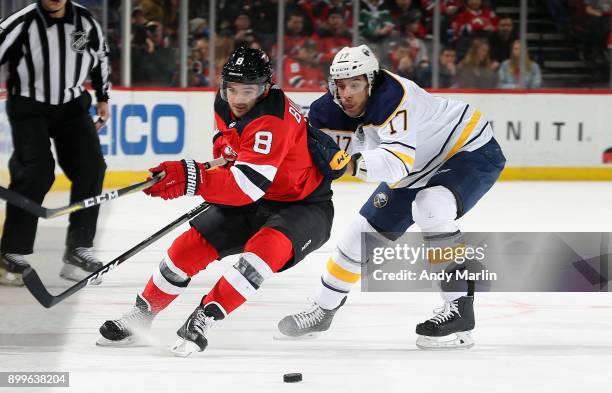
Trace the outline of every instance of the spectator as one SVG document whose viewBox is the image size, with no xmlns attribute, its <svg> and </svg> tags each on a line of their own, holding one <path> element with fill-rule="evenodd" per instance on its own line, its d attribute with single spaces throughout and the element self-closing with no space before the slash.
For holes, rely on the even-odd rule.
<svg viewBox="0 0 612 393">
<path fill-rule="evenodd" d="M 457 70 L 456 62 L 457 54 L 455 49 L 450 47 L 442 49 L 439 60 L 439 88 L 449 88 L 454 86 Z M 415 81 L 418 84 L 422 87 L 427 88 L 432 87 L 432 71 L 431 67 L 417 69 L 417 75 Z"/>
<path fill-rule="evenodd" d="M 287 19 L 285 27 L 284 48 L 285 53 L 287 53 L 293 48 L 301 47 L 305 41 L 309 39 L 309 35 L 307 35 L 304 29 L 305 25 L 305 18 L 304 14 L 296 10 L 290 12 Z M 274 44 L 272 51 L 272 57 L 277 58 L 277 48 Z"/>
<path fill-rule="evenodd" d="M 244 4 L 243 9 L 248 12 L 252 22 L 252 27 L 257 34 L 257 35 L 266 39 L 273 38 L 277 31 L 277 20 L 278 0 L 252 0 L 241 2 Z M 242 3 L 237 1 L 236 1 L 238 3 Z"/>
<path fill-rule="evenodd" d="M 519 40 L 515 40 L 513 43 L 510 57 L 502 63 L 499 72 L 499 88 L 519 88 L 520 62 L 520 51 L 521 45 Z M 525 88 L 533 89 L 541 87 L 541 74 L 539 65 L 537 63 L 530 60 L 528 50 L 525 59 L 525 68 L 526 72 L 524 80 Z"/>
<path fill-rule="evenodd" d="M 454 82 L 457 72 L 456 62 L 457 56 L 456 51 L 452 48 L 444 48 L 441 53 L 440 57 L 439 78 L 439 88 L 449 88 L 453 86 Z"/>
<path fill-rule="evenodd" d="M 494 88 L 497 84 L 497 73 L 498 63 L 492 61 L 490 57 L 490 47 L 488 42 L 483 39 L 474 39 L 466 56 L 460 63 L 457 70 L 456 81 L 457 87 L 464 88 Z"/>
<path fill-rule="evenodd" d="M 491 51 L 491 58 L 500 63 L 510 57 L 511 48 L 512 44 L 518 37 L 513 27 L 513 22 L 511 17 L 506 15 L 499 18 L 498 27 L 497 31 L 490 36 L 489 40 Z"/>
<path fill-rule="evenodd" d="M 204 70 L 202 63 L 194 58 L 193 56 L 189 56 L 187 59 L 188 79 L 187 82 L 189 87 L 204 87 L 209 85 L 208 79 L 206 77 L 203 72 Z M 180 86 L 180 72 L 177 68 L 172 79 L 171 86 Z"/>
<path fill-rule="evenodd" d="M 415 64 L 412 57 L 411 53 L 411 49 L 408 43 L 404 41 L 398 44 L 394 50 L 390 53 L 390 57 L 392 65 L 392 69 L 400 76 L 411 79 L 415 79 Z"/>
<path fill-rule="evenodd" d="M 440 5 L 440 15 L 441 13 L 440 30 L 442 35 L 441 39 L 441 43 L 448 46 L 455 39 L 452 27 L 452 23 L 456 16 L 463 8 L 463 0 L 437 0 Z M 421 7 L 424 13 L 424 17 L 423 22 L 426 28 L 426 31 L 431 33 L 433 30 L 433 17 L 435 0 L 421 0 Z"/>
<path fill-rule="evenodd" d="M 423 62 L 429 62 L 429 57 L 427 51 L 427 47 L 425 43 L 421 38 L 420 34 L 422 33 L 422 26 L 420 22 L 420 12 L 414 12 L 414 11 L 405 15 L 400 19 L 399 26 L 403 26 L 403 30 L 401 36 L 403 41 L 408 44 L 412 60 L 414 64 L 419 64 Z"/>
<path fill-rule="evenodd" d="M 195 40 L 191 58 L 191 65 L 188 64 L 189 76 L 189 86 L 208 86 L 209 84 L 208 78 L 209 72 L 209 65 L 208 61 L 209 51 L 209 42 L 208 38 L 204 36 L 200 36 Z"/>
<path fill-rule="evenodd" d="M 493 10 L 483 7 L 482 0 L 467 0 L 467 5 L 466 9 L 458 14 L 452 23 L 452 27 L 455 38 L 459 38 L 464 35 L 475 35 L 479 36 L 482 35 L 487 36 L 496 30 L 498 20 Z"/>
<path fill-rule="evenodd" d="M 138 3 L 148 20 L 154 20 L 159 21 L 162 25 L 171 30 L 175 30 L 178 26 L 178 22 L 179 0 L 139 0 Z"/>
<path fill-rule="evenodd" d="M 596 61 L 606 61 L 605 51 L 610 31 L 611 18 L 612 12 L 612 0 L 585 0 L 585 10 L 587 17 L 584 45 L 584 55 L 587 60 Z"/>
<path fill-rule="evenodd" d="M 326 82 L 325 77 L 321 68 L 318 64 L 316 45 L 313 41 L 306 41 L 296 49 L 294 48 L 295 55 L 288 58 L 284 63 L 284 67 L 285 87 L 304 88 L 322 88 L 326 86 Z"/>
<path fill-rule="evenodd" d="M 361 8 L 359 18 L 359 31 L 362 37 L 370 43 L 379 43 L 391 37 L 395 27 L 391 17 L 390 11 L 384 6 L 384 0 L 367 0 L 361 2 Z"/>
<path fill-rule="evenodd" d="M 211 79 L 209 82 L 211 85 L 218 86 L 221 73 L 223 67 L 230 55 L 234 50 L 235 46 L 232 32 L 228 30 L 223 30 L 216 36 L 215 45 L 215 70 L 216 80 L 212 81 Z"/>
<path fill-rule="evenodd" d="M 147 35 L 146 26 L 147 20 L 143 11 L 140 7 L 135 7 L 132 12 L 132 20 L 131 18 L 132 25 L 132 40 L 133 44 L 140 47 L 144 47 L 146 44 Z"/>
<path fill-rule="evenodd" d="M 236 47 L 241 46 L 248 46 L 250 42 L 251 42 L 257 39 L 256 35 L 254 31 L 251 27 L 251 18 L 248 13 L 244 12 L 240 12 L 234 21 L 234 39 Z"/>
<path fill-rule="evenodd" d="M 347 0 L 300 0 L 298 3 L 298 9 L 303 12 L 306 18 L 305 23 L 305 31 L 311 35 L 313 31 L 313 23 L 314 25 L 314 31 L 324 28 L 332 8 L 336 8 L 341 11 L 347 27 L 352 27 L 352 2 Z"/>
<path fill-rule="evenodd" d="M 176 68 L 176 62 L 174 52 L 167 44 L 167 41 L 163 35 L 164 28 L 161 22 L 151 21 L 146 24 L 147 37 L 144 46 L 134 48 L 134 54 L 132 68 L 132 79 L 135 85 L 168 86 L 171 81 Z"/>
<path fill-rule="evenodd" d="M 336 53 L 345 46 L 351 46 L 352 42 L 352 34 L 346 27 L 343 10 L 336 8 L 332 8 L 329 12 L 327 21 L 324 27 L 318 31 L 314 39 L 319 43 L 320 62 L 325 69 L 331 63 Z"/>
<path fill-rule="evenodd" d="M 414 10 L 419 11 L 418 1 L 408 0 L 386 0 L 386 6 L 389 10 L 393 21 L 397 25 L 402 16 Z"/>
</svg>

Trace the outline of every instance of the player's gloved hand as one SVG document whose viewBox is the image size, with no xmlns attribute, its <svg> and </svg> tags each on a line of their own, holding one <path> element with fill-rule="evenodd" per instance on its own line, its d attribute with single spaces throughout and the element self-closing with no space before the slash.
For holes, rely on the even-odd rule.
<svg viewBox="0 0 612 393">
<path fill-rule="evenodd" d="M 347 165 L 347 169 L 352 175 L 361 179 L 367 182 L 367 170 L 365 161 L 360 153 L 357 153 L 351 156 L 351 162 Z"/>
<path fill-rule="evenodd" d="M 190 196 L 197 195 L 201 185 L 202 173 L 205 169 L 203 164 L 195 162 L 194 160 L 189 159 L 178 161 L 169 161 L 163 162 L 157 166 L 148 170 L 154 174 L 163 171 L 167 174 L 161 180 L 143 191 L 146 194 L 155 197 L 162 197 L 164 200 L 173 199 L 186 195 Z"/>
<path fill-rule="evenodd" d="M 213 157 L 215 158 L 222 157 L 229 161 L 233 161 L 237 158 L 237 154 L 230 140 L 231 138 L 227 135 L 224 134 L 216 138 L 213 143 Z"/>
</svg>

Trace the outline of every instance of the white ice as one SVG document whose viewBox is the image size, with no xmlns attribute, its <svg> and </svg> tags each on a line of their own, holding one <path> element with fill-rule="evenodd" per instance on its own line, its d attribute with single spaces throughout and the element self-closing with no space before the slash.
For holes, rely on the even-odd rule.
<svg viewBox="0 0 612 393">
<path fill-rule="evenodd" d="M 109 274 L 101 286 L 85 288 L 77 295 L 48 310 L 40 307 L 25 289 L 0 287 L 0 371 L 70 371 L 70 389 L 41 388 L 22 391 L 61 392 L 372 392 L 569 392 L 607 389 L 612 362 L 612 296 L 608 293 L 512 293 L 480 294 L 476 301 L 477 325 L 473 335 L 477 344 L 472 350 L 449 352 L 423 352 L 415 348 L 414 326 L 428 317 L 441 300 L 436 293 L 352 293 L 346 306 L 337 315 L 331 330 L 316 340 L 301 342 L 279 342 L 272 339 L 277 321 L 284 315 L 302 310 L 318 281 L 324 263 L 343 227 L 348 224 L 373 187 L 366 184 L 342 183 L 335 185 L 336 217 L 331 241 L 293 269 L 269 279 L 254 298 L 213 329 L 207 350 L 185 359 L 173 357 L 169 351 L 177 330 L 202 296 L 234 259 L 228 258 L 196 276 L 186 292 L 156 319 L 152 333 L 153 346 L 133 348 L 97 348 L 98 327 L 107 319 L 114 319 L 128 310 L 170 243 L 183 228 L 147 248 Z M 497 184 L 474 209 L 459 221 L 464 231 L 612 231 L 612 183 L 505 182 Z M 134 194 L 103 206 L 97 241 L 100 258 L 109 261 L 198 203 L 194 198 L 167 202 Z M 36 252 L 31 261 L 55 294 L 70 285 L 58 277 L 66 218 L 40 221 Z M 283 373 L 302 372 L 304 381 L 293 385 L 281 382 Z M 65 192 L 48 196 L 45 206 L 59 206 L 67 203 Z"/>
</svg>

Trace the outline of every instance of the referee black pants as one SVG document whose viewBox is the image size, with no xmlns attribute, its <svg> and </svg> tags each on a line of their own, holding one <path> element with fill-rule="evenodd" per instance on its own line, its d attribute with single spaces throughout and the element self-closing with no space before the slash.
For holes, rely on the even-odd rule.
<svg viewBox="0 0 612 393">
<path fill-rule="evenodd" d="M 48 105 L 26 98 L 17 96 L 9 97 L 7 104 L 7 113 L 11 127 L 14 150 L 9 161 L 10 182 L 9 189 L 41 204 L 55 179 L 54 172 L 55 163 L 51 150 L 50 138 L 54 140 L 58 163 L 72 184 L 70 198 L 70 204 L 101 193 L 106 166 L 101 150 L 99 138 L 93 122 L 88 112 L 91 102 L 91 96 L 85 92 L 82 96 L 68 103 L 59 105 Z M 0 248 L 3 253 L 32 254 L 38 219 L 39 218 L 7 203 L 6 215 Z M 66 243 L 67 248 L 82 247 L 91 247 L 95 236 L 99 207 L 93 207 L 70 214 Z"/>
</svg>

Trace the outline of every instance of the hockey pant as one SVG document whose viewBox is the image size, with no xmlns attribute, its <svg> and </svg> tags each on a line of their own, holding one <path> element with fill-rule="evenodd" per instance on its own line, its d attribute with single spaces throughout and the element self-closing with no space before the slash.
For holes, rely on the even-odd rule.
<svg viewBox="0 0 612 393">
<path fill-rule="evenodd" d="M 217 320 L 222 319 L 254 295 L 265 280 L 278 271 L 292 258 L 293 254 L 291 241 L 279 231 L 265 226 L 253 235 L 246 244 L 243 252 L 236 263 L 228 269 L 210 291 L 202 300 L 205 312 Z M 196 229 L 191 228 L 176 239 L 146 285 L 142 295 L 149 303 L 154 314 L 161 311 L 186 289 L 192 277 L 205 268 L 212 262 L 219 258 L 219 253 Z"/>
</svg>

